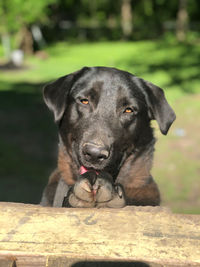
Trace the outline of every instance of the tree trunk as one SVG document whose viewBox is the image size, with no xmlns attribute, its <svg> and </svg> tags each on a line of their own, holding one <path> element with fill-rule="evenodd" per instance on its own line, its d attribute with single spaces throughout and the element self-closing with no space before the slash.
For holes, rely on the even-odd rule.
<svg viewBox="0 0 200 267">
<path fill-rule="evenodd" d="M 188 28 L 188 19 L 187 4 L 187 0 L 179 0 L 179 8 L 177 13 L 176 26 L 176 36 L 178 40 L 178 41 L 182 42 L 185 41 Z"/>
<path fill-rule="evenodd" d="M 31 33 L 29 29 L 25 26 L 20 30 L 19 35 L 19 48 L 26 54 L 33 54 L 33 38 Z"/>
<path fill-rule="evenodd" d="M 10 60 L 11 52 L 11 42 L 9 34 L 7 33 L 8 34 L 3 34 L 2 37 L 2 44 L 4 52 L 4 55 L 7 60 Z"/>
<path fill-rule="evenodd" d="M 121 25 L 123 34 L 123 38 L 127 39 L 130 38 L 131 35 L 133 30 L 132 18 L 132 13 L 131 0 L 122 0 L 121 9 Z"/>
</svg>

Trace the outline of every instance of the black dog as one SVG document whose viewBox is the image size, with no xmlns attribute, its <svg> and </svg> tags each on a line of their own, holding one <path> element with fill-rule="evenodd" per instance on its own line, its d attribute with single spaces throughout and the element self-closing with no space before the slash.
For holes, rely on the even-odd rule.
<svg viewBox="0 0 200 267">
<path fill-rule="evenodd" d="M 59 129 L 59 145 L 58 168 L 51 176 L 48 184 L 44 191 L 41 204 L 47 206 L 95 207 L 122 207 L 126 205 L 150 205 L 154 206 L 160 204 L 160 193 L 150 173 L 152 162 L 155 141 L 150 123 L 152 119 L 156 120 L 162 133 L 167 134 L 168 130 L 175 118 L 175 114 L 167 102 L 162 89 L 150 83 L 127 72 L 112 68 L 100 67 L 84 67 L 83 69 L 65 76 L 44 87 L 44 99 L 49 109 L 53 111 L 55 119 Z"/>
</svg>

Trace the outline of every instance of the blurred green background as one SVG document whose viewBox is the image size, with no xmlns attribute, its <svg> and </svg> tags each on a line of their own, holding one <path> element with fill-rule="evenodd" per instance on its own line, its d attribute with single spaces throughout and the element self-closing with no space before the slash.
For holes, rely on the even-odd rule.
<svg viewBox="0 0 200 267">
<path fill-rule="evenodd" d="M 57 129 L 53 122 L 53 117 L 44 105 L 42 97 L 42 87 L 45 83 L 85 66 L 111 66 L 125 70 L 150 81 L 164 89 L 167 98 L 177 114 L 177 119 L 170 130 L 168 136 L 162 136 L 159 131 L 156 122 L 152 123 L 155 128 L 155 134 L 158 139 L 156 146 L 155 158 L 152 172 L 160 188 L 162 195 L 162 204 L 169 206 L 174 212 L 191 213 L 200 213 L 200 64 L 200 0 L 102 0 L 46 0 L 40 1 L 24 0 L 0 0 L 0 34 L 1 38 L 0 53 L 0 201 L 9 201 L 31 203 L 38 203 L 49 175 L 56 166 L 57 150 Z"/>
</svg>

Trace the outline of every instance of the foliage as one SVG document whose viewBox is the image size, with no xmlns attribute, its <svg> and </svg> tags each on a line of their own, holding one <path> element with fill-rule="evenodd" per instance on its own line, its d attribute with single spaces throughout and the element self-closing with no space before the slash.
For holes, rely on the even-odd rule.
<svg viewBox="0 0 200 267">
<path fill-rule="evenodd" d="M 122 23 L 122 19 L 121 14 L 122 6 L 125 0 L 112 0 L 108 1 L 104 0 L 58 0 L 56 5 L 56 9 L 53 9 L 52 15 L 55 19 L 54 22 L 58 29 L 61 21 L 66 21 L 71 22 L 68 28 L 64 29 L 65 35 L 63 33 L 62 38 L 66 37 L 68 38 L 75 36 L 75 38 L 83 38 L 93 40 L 97 40 L 101 39 L 108 40 L 115 40 L 123 38 L 123 32 L 121 27 Z M 158 37 L 168 31 L 175 31 L 178 10 L 180 0 L 135 0 L 131 0 L 130 3 L 132 11 L 132 19 L 133 31 L 129 38 L 133 40 L 144 38 L 153 38 Z M 190 24 L 190 30 L 194 31 L 198 31 L 199 27 L 199 14 L 200 2 L 197 0 L 188 0 L 187 8 Z"/>
<path fill-rule="evenodd" d="M 41 0 L 43 1 L 38 0 L 34 1 L 30 0 L 23 1 L 25 0 L 1 0 L 0 3 L 0 33 L 3 34 L 8 33 L 12 33 L 18 31 L 22 26 L 31 24 L 37 22 L 45 23 L 48 15 L 49 10 L 48 9 L 48 5 L 52 4 L 56 0 Z"/>
<path fill-rule="evenodd" d="M 18 31 L 25 25 L 29 26 L 33 24 L 39 24 L 42 28 L 47 41 L 52 40 L 60 40 L 73 38 L 81 40 L 117 40 L 123 38 L 123 32 L 121 11 L 125 0 L 63 0 L 38 0 L 34 1 L 30 0 L 0 0 L 0 34 L 11 33 Z M 180 0 L 130 0 L 130 4 L 132 12 L 132 18 L 130 22 L 133 26 L 133 30 L 129 38 L 133 40 L 144 38 L 146 39 L 158 37 L 168 31 L 175 31 L 178 10 Z M 190 30 L 196 32 L 200 29 L 199 18 L 200 1 L 196 0 L 188 0 L 187 9 L 190 25 Z"/>
<path fill-rule="evenodd" d="M 123 42 L 82 43 L 78 44 L 61 42 L 47 48 L 46 51 L 50 56 L 44 60 L 35 57 L 29 58 L 27 63 L 29 67 L 26 71 L 19 71 L 12 73 L 12 77 L 8 71 L 1 75 L 1 80 L 10 82 L 13 81 L 27 80 L 31 82 L 42 83 L 78 69 L 85 65 L 92 66 L 99 65 L 112 66 L 123 69 L 145 78 L 155 83 L 161 87 L 166 89 L 168 94 L 177 92 L 177 96 L 184 93 L 194 93 L 199 91 L 199 75 L 200 49 L 199 45 L 181 44 L 176 42 L 174 38 L 167 38 L 169 39 L 155 41 Z"/>
</svg>

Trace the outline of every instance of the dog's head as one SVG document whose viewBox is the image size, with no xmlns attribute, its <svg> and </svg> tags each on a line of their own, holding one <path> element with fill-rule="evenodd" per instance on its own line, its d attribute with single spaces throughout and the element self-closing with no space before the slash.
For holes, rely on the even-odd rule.
<svg viewBox="0 0 200 267">
<path fill-rule="evenodd" d="M 155 119 L 158 123 L 160 130 L 163 134 L 167 134 L 168 130 L 175 119 L 175 114 L 167 102 L 162 89 L 150 83 L 127 72 L 112 68 L 100 67 L 85 68 L 60 78 L 54 82 L 49 84 L 44 87 L 44 99 L 49 109 L 53 111 L 55 119 L 59 126 L 60 136 L 68 152 L 76 163 L 78 167 L 83 167 L 87 169 L 105 170 L 109 171 L 115 169 L 120 165 L 127 153 L 141 146 L 147 145 L 153 138 L 150 120 Z"/>
</svg>

